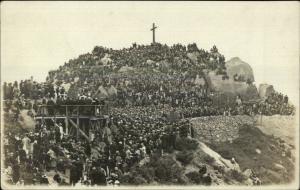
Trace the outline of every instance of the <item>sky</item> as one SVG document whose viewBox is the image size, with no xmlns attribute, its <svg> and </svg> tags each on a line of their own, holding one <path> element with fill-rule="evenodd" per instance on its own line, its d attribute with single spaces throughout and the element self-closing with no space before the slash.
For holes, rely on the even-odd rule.
<svg viewBox="0 0 300 190">
<path fill-rule="evenodd" d="M 140 44 L 150 44 L 152 40 L 152 34 L 150 29 L 154 21 L 158 27 L 156 34 L 156 41 L 168 45 L 179 43 L 186 45 L 190 43 L 197 43 L 198 47 L 208 50 L 215 44 L 228 61 L 231 57 L 237 57 L 250 64 L 253 69 L 257 85 L 264 83 L 272 84 L 275 89 L 289 95 L 292 101 L 298 105 L 299 95 L 299 2 L 293 2 L 96 2 L 92 1 L 86 2 L 81 1 L 67 2 L 1 2 L 1 81 L 10 81 L 27 79 L 33 76 L 36 81 L 45 81 L 48 71 L 56 69 L 70 59 L 75 58 L 84 53 L 91 52 L 94 46 L 99 45 L 115 49 L 131 46 L 133 42 Z"/>
</svg>

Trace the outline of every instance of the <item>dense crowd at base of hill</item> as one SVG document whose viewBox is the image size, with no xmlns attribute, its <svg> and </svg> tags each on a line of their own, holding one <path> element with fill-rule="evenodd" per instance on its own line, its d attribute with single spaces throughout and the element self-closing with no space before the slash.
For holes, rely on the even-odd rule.
<svg viewBox="0 0 300 190">
<path fill-rule="evenodd" d="M 7 175 L 10 176 L 10 183 L 15 184 L 50 184 L 47 174 L 46 172 L 55 171 L 55 175 L 54 184 L 61 185 L 100 185 L 113 184 L 117 185 L 121 183 L 123 174 L 127 175 L 130 169 L 145 159 L 147 160 L 153 154 L 162 154 L 176 149 L 176 143 L 180 138 L 182 142 L 184 141 L 193 141 L 187 136 L 193 136 L 192 129 L 188 121 L 169 122 L 159 117 L 150 117 L 154 115 L 140 107 L 139 111 L 124 113 L 124 110 L 116 109 L 109 119 L 102 125 L 98 125 L 89 130 L 89 141 L 83 138 L 76 139 L 72 133 L 67 134 L 65 126 L 61 123 L 57 124 L 52 122 L 37 123 L 34 131 L 22 134 L 14 134 L 9 132 L 5 134 L 4 152 L 6 156 L 5 165 Z M 61 174 L 66 174 L 67 170 L 71 173 L 69 175 L 70 181 L 65 181 Z"/>
</svg>

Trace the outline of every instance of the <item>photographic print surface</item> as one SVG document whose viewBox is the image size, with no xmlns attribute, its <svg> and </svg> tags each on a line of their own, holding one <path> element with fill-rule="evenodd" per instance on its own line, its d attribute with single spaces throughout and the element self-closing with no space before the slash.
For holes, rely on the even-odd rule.
<svg viewBox="0 0 300 190">
<path fill-rule="evenodd" d="M 260 188 L 275 189 L 298 189 L 299 183 L 299 130 L 298 126 L 299 100 L 299 2 L 81 2 L 1 2 L 1 189 L 65 189 L 102 188 L 205 189 L 209 188 L 232 189 Z"/>
</svg>

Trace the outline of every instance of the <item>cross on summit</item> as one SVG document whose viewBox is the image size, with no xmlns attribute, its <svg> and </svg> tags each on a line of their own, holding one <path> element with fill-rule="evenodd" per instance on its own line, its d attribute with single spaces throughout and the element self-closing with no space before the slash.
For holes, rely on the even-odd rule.
<svg viewBox="0 0 300 190">
<path fill-rule="evenodd" d="M 153 25 L 151 29 L 151 30 L 153 34 L 153 42 L 151 43 L 155 44 L 155 29 L 157 29 L 157 25 L 156 27 L 154 22 Z"/>
</svg>

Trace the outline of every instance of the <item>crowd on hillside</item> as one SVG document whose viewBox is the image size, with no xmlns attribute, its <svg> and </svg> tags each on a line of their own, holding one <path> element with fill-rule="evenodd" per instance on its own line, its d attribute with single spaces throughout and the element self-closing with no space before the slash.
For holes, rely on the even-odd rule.
<svg viewBox="0 0 300 190">
<path fill-rule="evenodd" d="M 194 136 L 193 129 L 186 118 L 217 115 L 272 115 L 276 114 L 287 115 L 294 114 L 295 109 L 289 102 L 288 97 L 278 93 L 273 93 L 264 100 L 250 102 L 239 96 L 229 98 L 227 95 L 214 92 L 210 89 L 203 73 L 207 71 L 213 71 L 222 76 L 223 80 L 227 79 L 224 56 L 220 54 L 215 46 L 208 52 L 197 48 L 196 43 L 185 46 L 178 44 L 171 47 L 159 44 L 148 46 L 134 44 L 131 48 L 119 50 L 114 50 L 101 47 L 95 47 L 92 53 L 84 54 L 75 59 L 70 60 L 57 70 L 49 72 L 46 83 L 39 83 L 31 79 L 18 82 L 3 84 L 3 106 L 5 113 L 14 114 L 14 120 L 18 121 L 20 112 L 27 109 L 30 116 L 62 115 L 66 114 L 66 109 L 61 105 L 99 105 L 109 107 L 106 113 L 109 117 L 105 122 L 95 128 L 90 126 L 90 130 L 86 131 L 89 139 L 75 139 L 67 130 L 64 124 L 49 122 L 36 124 L 35 131 L 22 135 L 7 133 L 5 138 L 6 172 L 13 184 L 46 184 L 53 183 L 59 185 L 102 185 L 106 184 L 117 185 L 122 183 L 122 176 L 129 172 L 131 167 L 144 161 L 153 153 L 162 154 L 176 148 L 176 141 L 183 137 Z M 90 115 L 103 114 L 100 109 L 83 106 L 80 113 Z M 76 109 L 70 107 L 68 111 L 72 114 L 76 114 Z M 49 181 L 49 174 L 54 172 L 53 181 Z M 65 175 L 69 175 L 70 180 L 66 181 Z"/>
<path fill-rule="evenodd" d="M 150 45 L 141 45 L 133 44 L 132 47 L 119 50 L 108 49 L 103 47 L 96 46 L 91 53 L 80 55 L 77 59 L 72 59 L 55 71 L 50 71 L 45 83 L 34 82 L 32 78 L 24 81 L 11 83 L 4 83 L 3 88 L 3 96 L 5 100 L 13 100 L 17 99 L 22 103 L 30 101 L 36 111 L 37 105 L 46 104 L 93 104 L 102 101 L 109 101 L 111 106 L 119 107 L 132 106 L 147 106 L 154 105 L 161 107 L 160 105 L 169 105 L 173 107 L 178 107 L 186 117 L 209 115 L 236 114 L 264 114 L 268 115 L 279 114 L 288 115 L 293 114 L 294 108 L 288 104 L 287 97 L 283 98 L 278 98 L 270 97 L 264 102 L 247 103 L 241 100 L 242 104 L 238 104 L 233 100 L 225 106 L 216 105 L 211 103 L 216 100 L 216 95 L 211 95 L 210 89 L 206 78 L 203 72 L 208 71 L 214 71 L 226 78 L 225 57 L 218 52 L 216 45 L 209 52 L 202 49 L 199 50 L 196 44 L 191 44 L 184 46 L 180 44 L 176 44 L 171 47 L 157 43 Z M 123 67 L 133 69 L 128 72 L 119 72 Z"/>
<path fill-rule="evenodd" d="M 142 162 L 148 162 L 150 154 L 163 154 L 176 148 L 176 139 L 184 137 L 193 136 L 193 130 L 190 124 L 187 120 L 179 121 L 179 118 L 174 117 L 173 120 L 169 120 L 156 113 L 155 109 L 145 110 L 142 106 L 138 109 L 129 109 L 127 113 L 121 108 L 114 109 L 108 119 L 90 129 L 89 141 L 83 138 L 76 139 L 71 133 L 67 134 L 64 124 L 51 122 L 37 123 L 33 132 L 18 135 L 9 133 L 5 135 L 4 151 L 7 156 L 5 160 L 5 171 L 11 183 L 21 185 L 33 184 L 72 185 L 78 186 L 85 185 L 89 186 L 98 185 L 118 185 L 123 182 L 122 176 L 129 173 L 131 167 Z"/>
</svg>

